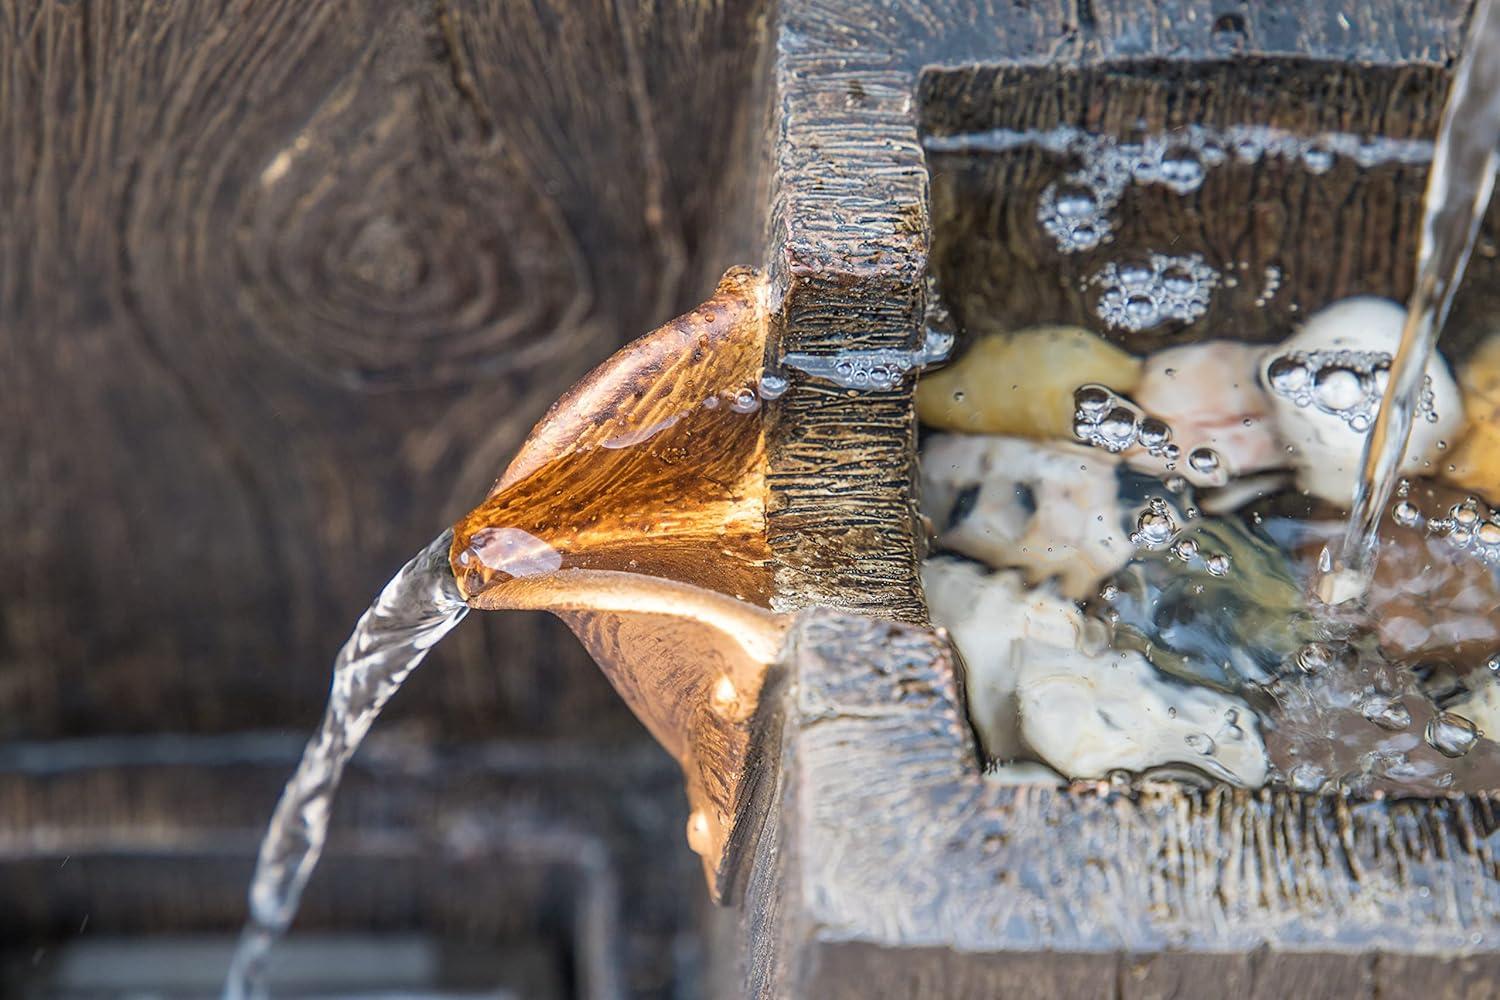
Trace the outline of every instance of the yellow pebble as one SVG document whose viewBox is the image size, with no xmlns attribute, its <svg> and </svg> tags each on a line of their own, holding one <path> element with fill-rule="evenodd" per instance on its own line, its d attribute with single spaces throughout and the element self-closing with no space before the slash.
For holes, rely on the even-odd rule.
<svg viewBox="0 0 1500 1000">
<path fill-rule="evenodd" d="M 1046 440 L 1072 440 L 1074 391 L 1081 385 L 1097 382 L 1124 394 L 1133 390 L 1140 377 L 1141 361 L 1082 328 L 1048 325 L 1005 334 L 989 334 L 977 340 L 957 362 L 920 380 L 916 392 L 917 415 L 927 426 L 956 431 L 999 434 Z"/>
<path fill-rule="evenodd" d="M 1490 337 L 1477 348 L 1458 373 L 1458 381 L 1463 394 L 1465 414 L 1469 423 L 1469 429 L 1458 446 L 1442 464 L 1443 476 L 1451 482 L 1480 494 L 1491 504 L 1500 503 L 1500 334 Z"/>
</svg>

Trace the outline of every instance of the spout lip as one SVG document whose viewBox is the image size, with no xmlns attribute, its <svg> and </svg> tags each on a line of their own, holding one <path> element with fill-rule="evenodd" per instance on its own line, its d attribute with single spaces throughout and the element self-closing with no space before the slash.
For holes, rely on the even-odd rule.
<svg viewBox="0 0 1500 1000">
<path fill-rule="evenodd" d="M 471 606 L 482 609 L 546 610 L 553 612 L 596 612 L 669 616 L 698 622 L 730 637 L 749 658 L 766 665 L 776 660 L 792 618 L 702 587 L 654 576 L 609 570 L 565 569 L 541 576 L 517 578 L 466 598 Z"/>
</svg>

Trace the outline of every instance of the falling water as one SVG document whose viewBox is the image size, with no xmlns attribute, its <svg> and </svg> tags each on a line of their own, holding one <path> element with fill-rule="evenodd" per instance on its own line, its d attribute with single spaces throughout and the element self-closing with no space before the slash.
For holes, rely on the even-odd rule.
<svg viewBox="0 0 1500 1000">
<path fill-rule="evenodd" d="M 1381 515 L 1392 497 L 1422 390 L 1425 371 L 1476 239 L 1479 224 L 1491 198 L 1500 144 L 1500 22 L 1491 0 L 1479 0 L 1444 110 L 1426 190 L 1415 285 L 1385 395 L 1363 453 L 1363 470 L 1337 560 L 1318 587 L 1325 600 L 1336 603 L 1362 596 L 1368 589 Z"/>
<path fill-rule="evenodd" d="M 448 530 L 427 546 L 395 575 L 360 619 L 335 660 L 331 690 L 323 719 L 281 796 L 261 846 L 249 893 L 250 917 L 234 957 L 224 992 L 225 1000 L 264 996 L 263 969 L 272 945 L 289 927 L 325 843 L 332 801 L 344 769 L 380 712 L 433 646 L 463 618 L 468 609 L 460 595 L 447 559 L 453 534 Z"/>
</svg>

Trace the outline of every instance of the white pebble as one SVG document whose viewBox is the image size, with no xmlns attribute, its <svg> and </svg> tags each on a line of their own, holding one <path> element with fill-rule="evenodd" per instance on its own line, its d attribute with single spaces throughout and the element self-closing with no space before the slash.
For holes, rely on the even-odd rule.
<svg viewBox="0 0 1500 1000">
<path fill-rule="evenodd" d="M 1292 338 L 1262 353 L 1260 369 L 1280 436 L 1291 449 L 1290 457 L 1297 469 L 1299 486 L 1311 494 L 1345 506 L 1350 504 L 1360 474 L 1363 445 L 1374 419 L 1388 374 L 1389 364 L 1399 345 L 1405 311 L 1393 302 L 1372 297 L 1358 297 L 1340 301 L 1314 314 Z M 1402 471 L 1411 474 L 1435 474 L 1441 463 L 1439 442 L 1455 439 L 1465 423 L 1459 391 L 1445 361 L 1435 353 L 1427 368 L 1427 397 L 1415 419 Z"/>
<path fill-rule="evenodd" d="M 994 566 L 1022 568 L 1032 584 L 1055 578 L 1063 596 L 1081 598 L 1096 593 L 1099 583 L 1131 559 L 1132 547 L 1117 493 L 1116 458 L 1100 450 L 1065 444 L 1049 444 L 992 435 L 942 435 L 929 438 L 921 457 L 922 506 L 937 528 L 941 545 Z"/>
<path fill-rule="evenodd" d="M 1145 412 L 1171 426 L 1174 440 L 1189 457 L 1188 464 L 1177 469 L 1197 486 L 1223 486 L 1227 479 L 1273 467 L 1283 462 L 1284 455 L 1270 419 L 1271 405 L 1256 376 L 1261 347 L 1225 341 L 1209 341 L 1161 351 L 1147 358 L 1134 399 Z M 1126 456 L 1133 467 L 1158 474 L 1164 469 L 1160 459 L 1141 451 Z M 1214 461 L 1191 459 L 1201 448 L 1211 453 Z"/>
</svg>

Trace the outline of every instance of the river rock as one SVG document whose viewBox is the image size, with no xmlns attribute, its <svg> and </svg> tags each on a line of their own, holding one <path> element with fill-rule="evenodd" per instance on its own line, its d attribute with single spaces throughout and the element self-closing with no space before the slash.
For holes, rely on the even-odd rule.
<svg viewBox="0 0 1500 1000">
<path fill-rule="evenodd" d="M 1135 388 L 1142 362 L 1085 329 L 1066 326 L 1042 326 L 1011 333 L 988 334 L 978 339 L 957 362 L 922 379 L 916 389 L 916 408 L 921 421 L 934 428 L 1065 441 L 1072 439 L 1074 390 L 1084 383 L 1102 383 L 1122 393 Z"/>
<path fill-rule="evenodd" d="M 943 434 L 932 436 L 923 447 L 921 459 L 922 507 L 934 523 L 941 546 L 985 562 L 993 568 L 1020 567 L 1033 585 L 1055 578 L 1061 595 L 1076 599 L 1092 594 L 1100 581 L 1127 563 L 1133 551 L 1118 494 L 1117 457 L 1078 445 L 1041 443 L 1011 437 Z"/>
<path fill-rule="evenodd" d="M 1108 650 L 1105 626 L 1045 588 L 1028 589 L 1017 571 L 986 572 L 973 563 L 939 556 L 923 565 L 923 580 L 933 621 L 946 627 L 963 658 L 970 717 L 990 758 L 1004 762 L 1032 753 L 1067 778 L 1099 778 L 1116 769 L 1139 771 L 1159 766 L 1189 765 L 1234 783 L 1252 787 L 1265 782 L 1266 757 L 1253 714 L 1241 700 L 1206 688 L 1191 687 L 1162 679 L 1138 652 Z M 1023 780 L 1028 775 L 1006 772 L 995 780 Z M 1029 777 L 1044 781 L 1047 771 Z"/>
<path fill-rule="evenodd" d="M 1179 451 L 1174 470 L 1198 486 L 1221 486 L 1229 479 L 1284 464 L 1286 457 L 1271 417 L 1271 404 L 1257 377 L 1261 347 L 1226 341 L 1210 341 L 1161 351 L 1147 358 L 1133 399 L 1143 411 L 1168 425 Z M 1126 456 L 1133 467 L 1152 473 L 1164 472 L 1163 460 L 1139 448 Z M 1210 450 L 1215 466 L 1194 456 L 1198 449 Z"/>
<path fill-rule="evenodd" d="M 1289 457 L 1297 469 L 1299 486 L 1315 496 L 1348 507 L 1361 471 L 1362 445 L 1374 421 L 1389 372 L 1390 361 L 1399 344 L 1405 312 L 1395 303 L 1370 296 L 1342 300 L 1316 313 L 1287 341 L 1264 352 L 1260 370 L 1281 439 L 1293 448 Z M 1435 354 L 1428 364 L 1426 396 L 1415 419 L 1402 470 L 1409 474 L 1430 474 L 1439 470 L 1446 442 L 1455 442 L 1464 422 L 1460 393 L 1443 358 Z"/>
</svg>

